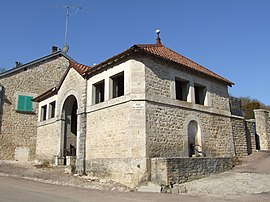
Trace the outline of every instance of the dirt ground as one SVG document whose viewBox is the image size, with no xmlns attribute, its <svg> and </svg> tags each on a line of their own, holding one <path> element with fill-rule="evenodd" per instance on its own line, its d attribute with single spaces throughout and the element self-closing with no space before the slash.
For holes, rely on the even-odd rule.
<svg viewBox="0 0 270 202">
<path fill-rule="evenodd" d="M 205 197 L 221 198 L 227 201 L 255 201 L 270 201 L 270 152 L 254 152 L 256 153 L 242 159 L 242 164 L 237 166 L 232 170 L 227 172 L 211 176 L 203 179 L 197 180 L 179 185 L 174 185 L 173 194 L 184 196 Z M 35 167 L 33 163 L 25 163 L 13 161 L 0 161 L 0 176 L 7 176 L 21 178 L 46 183 L 60 185 L 67 185 L 82 188 L 86 188 L 118 192 L 127 192 L 134 191 L 121 184 L 108 180 L 104 180 L 83 176 L 85 177 L 80 177 L 64 172 L 64 170 L 60 168 L 55 168 L 43 166 L 39 167 Z"/>
</svg>

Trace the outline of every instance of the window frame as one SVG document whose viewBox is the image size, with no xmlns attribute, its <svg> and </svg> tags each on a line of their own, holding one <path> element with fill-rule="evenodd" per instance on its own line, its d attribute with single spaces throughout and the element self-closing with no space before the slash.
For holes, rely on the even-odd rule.
<svg viewBox="0 0 270 202">
<path fill-rule="evenodd" d="M 49 110 L 48 119 L 50 119 L 55 118 L 56 114 L 56 101 L 53 101 L 49 103 Z"/>
<path fill-rule="evenodd" d="M 91 103 L 96 104 L 101 103 L 105 101 L 105 81 L 104 79 L 92 85 L 93 90 L 92 91 L 92 98 L 93 102 Z M 101 90 L 103 87 L 103 91 Z"/>
<path fill-rule="evenodd" d="M 43 105 L 42 107 L 41 105 L 41 112 L 40 117 L 40 121 L 44 121 L 47 120 L 47 105 Z"/>
<path fill-rule="evenodd" d="M 200 84 L 194 83 L 194 98 L 195 104 L 204 105 L 205 105 L 205 104 L 206 99 L 207 87 Z"/>
<path fill-rule="evenodd" d="M 180 79 L 182 78 L 175 77 L 175 99 L 182 101 L 186 101 L 187 103 L 189 93 L 190 83 L 188 80 Z"/>
<path fill-rule="evenodd" d="M 125 94 L 125 75 L 123 70 L 122 72 L 121 72 L 110 77 L 110 94 L 111 99 L 112 99 L 126 95 Z M 118 85 L 120 83 L 123 85 Z M 118 87 L 120 86 L 121 88 Z"/>
</svg>

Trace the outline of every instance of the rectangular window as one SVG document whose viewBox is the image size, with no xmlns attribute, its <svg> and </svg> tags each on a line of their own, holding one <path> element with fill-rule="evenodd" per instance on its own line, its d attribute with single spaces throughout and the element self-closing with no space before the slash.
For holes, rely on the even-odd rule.
<svg viewBox="0 0 270 202">
<path fill-rule="evenodd" d="M 105 85 L 104 84 L 104 80 L 101 81 L 93 85 L 93 103 L 96 104 L 103 102 L 104 102 L 104 89 Z"/>
<path fill-rule="evenodd" d="M 33 105 L 32 98 L 33 98 L 32 96 L 18 95 L 17 110 L 19 111 L 32 112 L 33 110 Z"/>
<path fill-rule="evenodd" d="M 45 105 L 41 107 L 41 121 L 42 121 L 46 120 L 47 112 L 47 105 Z"/>
<path fill-rule="evenodd" d="M 184 80 L 176 79 L 175 82 L 176 95 L 176 99 L 184 101 L 187 101 L 188 92 L 189 88 L 188 90 L 188 84 L 189 82 Z"/>
<path fill-rule="evenodd" d="M 112 98 L 114 98 L 119 97 L 124 95 L 124 72 L 120 73 L 112 77 L 111 76 L 112 86 Z"/>
<path fill-rule="evenodd" d="M 195 95 L 195 103 L 198 104 L 204 105 L 206 94 L 206 87 L 198 84 L 196 84 L 194 85 Z"/>
<path fill-rule="evenodd" d="M 54 118 L 55 116 L 55 112 L 56 102 L 54 101 L 50 103 L 49 106 L 49 118 Z"/>
</svg>

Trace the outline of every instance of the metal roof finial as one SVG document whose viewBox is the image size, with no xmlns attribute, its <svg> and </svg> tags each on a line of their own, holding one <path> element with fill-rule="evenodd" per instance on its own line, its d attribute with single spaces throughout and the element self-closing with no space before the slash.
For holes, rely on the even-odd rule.
<svg viewBox="0 0 270 202">
<path fill-rule="evenodd" d="M 159 34 L 160 34 L 160 30 L 158 28 L 156 31 L 157 36 L 156 43 L 157 44 L 161 44 L 161 40 Z"/>
</svg>

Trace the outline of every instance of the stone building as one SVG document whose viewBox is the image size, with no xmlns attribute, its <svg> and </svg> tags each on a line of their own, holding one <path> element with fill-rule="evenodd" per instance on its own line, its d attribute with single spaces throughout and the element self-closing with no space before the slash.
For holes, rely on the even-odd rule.
<svg viewBox="0 0 270 202">
<path fill-rule="evenodd" d="M 65 73 L 69 63 L 72 59 L 61 51 L 57 51 L 57 47 L 53 46 L 51 54 L 25 64 L 16 63 L 19 65 L 18 66 L 0 74 L 0 133 L 0 159 L 19 160 L 34 160 L 35 158 L 36 149 L 37 121 L 38 107 L 37 103 L 32 102 L 32 98 L 42 93 L 48 89 L 56 85 Z"/>
<path fill-rule="evenodd" d="M 177 172 L 181 172 L 182 166 L 190 165 L 189 169 L 195 169 L 199 162 L 203 170 L 219 166 L 220 171 L 230 166 L 229 160 L 236 154 L 233 134 L 232 119 L 228 91 L 228 86 L 233 86 L 232 82 L 162 45 L 159 36 L 156 44 L 136 45 L 121 53 L 97 65 L 90 67 L 70 61 L 69 69 L 57 85 L 33 99 L 39 104 L 36 157 L 40 161 L 46 159 L 56 164 L 72 165 L 74 161 L 77 173 L 116 180 L 129 186 L 135 186 L 150 179 L 158 183 L 163 180 L 167 183 L 173 180 L 177 182 L 185 181 L 192 174 L 188 174 L 182 178 L 177 177 Z"/>
</svg>

